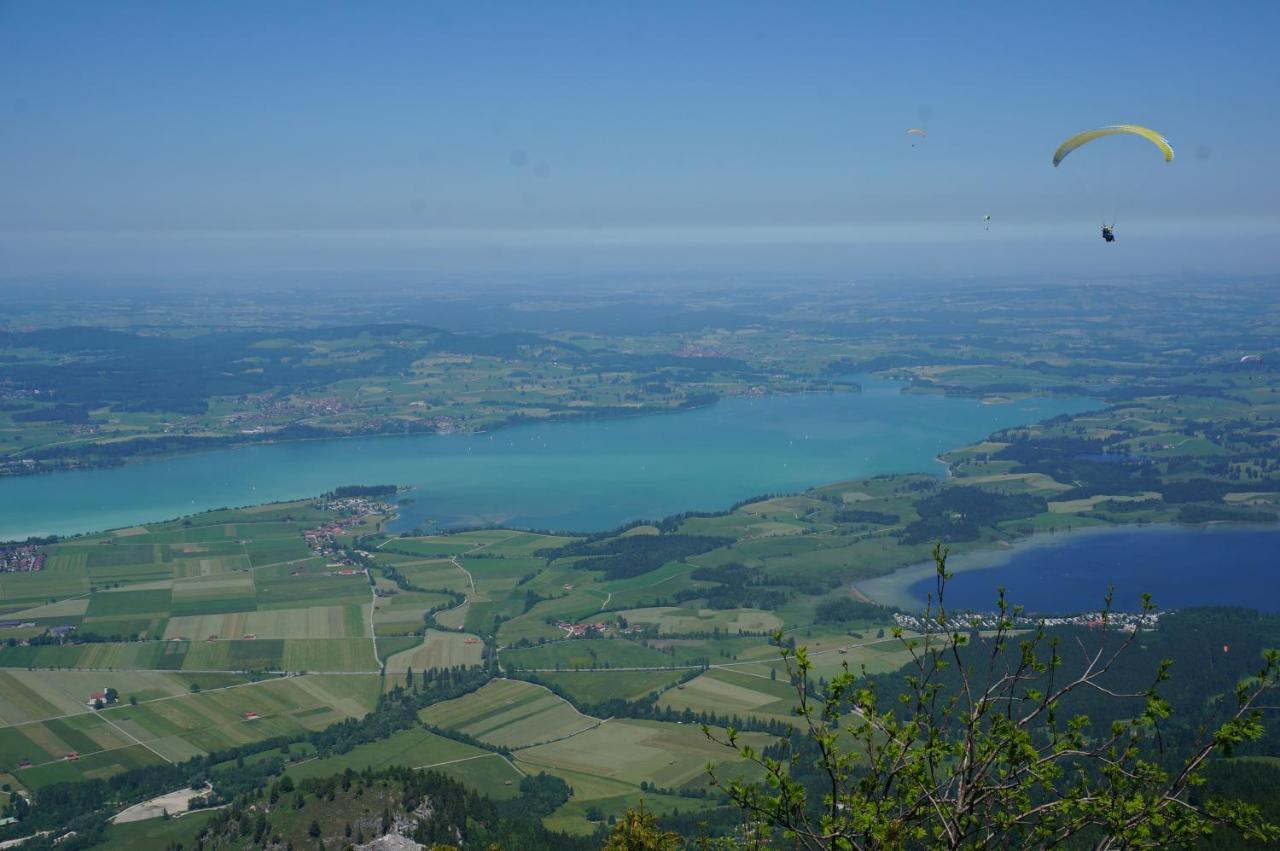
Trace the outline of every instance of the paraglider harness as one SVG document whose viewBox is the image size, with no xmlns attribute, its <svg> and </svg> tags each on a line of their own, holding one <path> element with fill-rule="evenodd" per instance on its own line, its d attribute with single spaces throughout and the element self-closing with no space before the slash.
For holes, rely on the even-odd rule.
<svg viewBox="0 0 1280 851">
<path fill-rule="evenodd" d="M 1102 237 L 1106 243 L 1110 243 L 1115 241 L 1115 236 L 1113 231 L 1114 225 L 1108 226 L 1104 224 L 1102 227 Z"/>
</svg>

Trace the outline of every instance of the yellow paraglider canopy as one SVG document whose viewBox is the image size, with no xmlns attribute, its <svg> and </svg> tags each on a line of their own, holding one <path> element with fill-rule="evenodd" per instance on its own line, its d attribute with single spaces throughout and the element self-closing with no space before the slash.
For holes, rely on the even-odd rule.
<svg viewBox="0 0 1280 851">
<path fill-rule="evenodd" d="M 1094 140 L 1105 136 L 1121 134 L 1137 135 L 1150 141 L 1160 149 L 1164 156 L 1165 162 L 1171 162 L 1174 157 L 1174 152 L 1169 142 L 1157 132 L 1149 128 L 1137 125 L 1113 125 L 1076 134 L 1064 141 L 1054 154 L 1053 164 L 1056 168 L 1066 156 L 1076 149 Z"/>
</svg>

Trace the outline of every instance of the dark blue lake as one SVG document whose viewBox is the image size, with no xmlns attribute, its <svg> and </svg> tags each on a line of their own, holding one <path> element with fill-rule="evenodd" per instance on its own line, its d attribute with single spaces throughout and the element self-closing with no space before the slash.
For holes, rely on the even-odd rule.
<svg viewBox="0 0 1280 851">
<path fill-rule="evenodd" d="M 1115 586 L 1115 608 L 1128 611 L 1139 609 L 1140 594 L 1147 591 L 1161 610 L 1208 605 L 1246 606 L 1265 611 L 1280 610 L 1280 526 L 1158 527 L 1094 530 L 1040 537 L 1002 553 L 984 553 L 954 558 L 951 565 L 958 569 L 947 590 L 948 607 L 992 611 L 997 587 L 1005 586 L 1009 601 L 1024 605 L 1030 613 L 1071 613 L 1100 608 L 1108 586 Z M 931 565 L 910 567 L 891 576 L 859 585 L 875 599 L 905 607 L 919 608 L 934 585 Z"/>
</svg>

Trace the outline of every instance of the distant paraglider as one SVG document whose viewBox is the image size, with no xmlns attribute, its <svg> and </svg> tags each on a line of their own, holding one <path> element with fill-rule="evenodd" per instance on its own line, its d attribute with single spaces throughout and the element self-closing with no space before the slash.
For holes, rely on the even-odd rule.
<svg viewBox="0 0 1280 851">
<path fill-rule="evenodd" d="M 1056 150 L 1053 157 L 1053 164 L 1056 169 L 1068 155 L 1077 149 L 1099 138 L 1115 135 L 1134 135 L 1151 142 L 1162 153 L 1166 164 L 1174 159 L 1174 152 L 1168 140 L 1153 129 L 1137 125 L 1123 124 L 1108 126 L 1075 134 L 1064 141 Z M 1114 231 L 1115 224 L 1107 225 L 1104 220 L 1101 230 L 1102 239 L 1107 243 L 1114 243 L 1116 239 Z"/>
<path fill-rule="evenodd" d="M 1239 361 L 1240 364 L 1246 364 L 1261 363 L 1263 359 L 1261 354 L 1249 354 L 1241 357 Z"/>
<path fill-rule="evenodd" d="M 1053 159 L 1053 167 L 1058 167 L 1068 154 L 1088 143 L 1105 136 L 1125 134 L 1134 135 L 1144 138 L 1153 143 L 1163 153 L 1165 162 L 1171 162 L 1175 156 L 1169 141 L 1154 130 L 1137 125 L 1112 125 L 1106 127 L 1082 132 L 1072 136 L 1062 143 L 1055 152 Z"/>
<path fill-rule="evenodd" d="M 912 147 L 915 147 L 917 137 L 922 143 L 927 137 L 927 133 L 922 129 L 913 127 L 906 130 L 906 135 L 912 140 Z"/>
<path fill-rule="evenodd" d="M 984 230 L 989 231 L 990 229 L 991 216 L 988 214 L 983 216 Z"/>
</svg>

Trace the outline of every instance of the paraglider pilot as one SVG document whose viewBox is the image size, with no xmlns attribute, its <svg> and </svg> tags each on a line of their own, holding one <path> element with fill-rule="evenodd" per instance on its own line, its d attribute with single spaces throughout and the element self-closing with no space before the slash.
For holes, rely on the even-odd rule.
<svg viewBox="0 0 1280 851">
<path fill-rule="evenodd" d="M 1102 237 L 1106 243 L 1110 243 L 1115 241 L 1115 236 L 1113 230 L 1113 226 L 1108 226 L 1104 224 L 1102 227 Z"/>
</svg>

